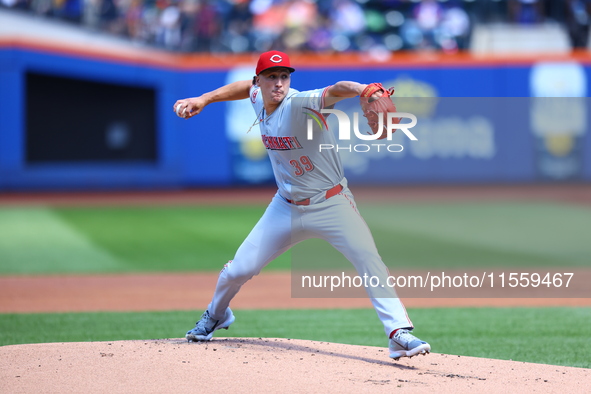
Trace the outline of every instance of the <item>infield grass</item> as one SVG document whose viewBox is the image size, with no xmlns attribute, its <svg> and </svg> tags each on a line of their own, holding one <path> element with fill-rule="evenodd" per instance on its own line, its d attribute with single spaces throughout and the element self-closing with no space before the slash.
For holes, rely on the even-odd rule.
<svg viewBox="0 0 591 394">
<path fill-rule="evenodd" d="M 431 344 L 433 352 L 440 353 L 569 366 L 591 368 L 591 344 L 588 333 L 591 322 L 591 308 L 443 308 L 439 309 L 411 309 L 409 313 L 416 327 L 415 334 Z M 200 312 L 175 312 L 125 313 L 12 314 L 0 315 L 0 345 L 29 343 L 83 341 L 102 341 L 173 338 L 183 337 L 186 330 L 192 327 Z M 284 338 L 294 338 L 360 345 L 386 347 L 387 341 L 375 312 L 370 309 L 351 309 L 347 310 L 269 310 L 265 311 L 245 310 L 234 311 L 237 319 L 229 331 L 219 331 L 216 336 Z"/>
<path fill-rule="evenodd" d="M 261 206 L 126 207 L 58 208 L 0 208 L 0 274 L 90 273 L 160 271 L 217 271 L 229 260 L 266 208 Z M 588 233 L 591 216 L 591 208 L 549 203 L 427 203 L 384 205 L 360 204 L 360 209 L 374 235 L 378 249 L 385 262 L 392 268 L 524 267 L 591 267 L 591 244 Z M 268 269 L 288 270 L 292 261 L 300 262 L 313 255 L 317 261 L 326 260 L 323 253 L 334 253 L 329 244 L 313 242 L 302 242 L 304 257 L 294 257 L 288 252 L 272 263 Z"/>
</svg>

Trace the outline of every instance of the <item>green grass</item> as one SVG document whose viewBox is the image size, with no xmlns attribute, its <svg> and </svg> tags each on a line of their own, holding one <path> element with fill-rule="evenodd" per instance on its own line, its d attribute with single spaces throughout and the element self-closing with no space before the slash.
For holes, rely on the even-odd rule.
<svg viewBox="0 0 591 394">
<path fill-rule="evenodd" d="M 263 213 L 264 206 L 244 207 L 183 207 L 99 208 L 0 208 L 0 274 L 87 273 L 161 271 L 218 271 L 228 260 L 232 259 L 237 248 Z M 274 267 L 285 269 L 289 268 L 289 260 L 284 256 L 275 261 Z"/>
<path fill-rule="evenodd" d="M 161 271 L 218 271 L 224 263 L 233 258 L 236 250 L 264 211 L 264 206 L 192 206 L 180 207 L 4 208 L 0 208 L 0 274 L 83 273 Z M 561 267 L 591 267 L 591 245 L 588 234 L 588 225 L 591 221 L 591 208 L 548 203 L 505 203 L 425 203 L 386 205 L 360 204 L 360 209 L 372 231 L 381 256 L 390 268 L 436 268 Z M 338 260 L 343 258 L 324 241 L 302 243 L 270 265 L 269 269 L 288 269 L 292 263 L 299 264 Z"/>
<path fill-rule="evenodd" d="M 390 248 L 392 257 L 404 267 L 407 262 L 425 266 L 461 267 L 488 266 L 514 267 L 519 266 L 591 266 L 591 245 L 588 233 L 591 216 L 591 208 L 555 203 L 508 203 L 465 203 L 405 204 L 387 209 L 369 206 L 362 211 L 374 234 L 379 249 Z M 395 253 L 401 247 L 403 253 Z"/>
<path fill-rule="evenodd" d="M 445 308 L 441 309 L 412 309 L 409 313 L 416 327 L 415 335 L 430 342 L 434 352 L 441 353 L 590 368 L 591 343 L 588 339 L 588 330 L 591 325 L 591 308 Z M 27 343 L 82 341 L 108 341 L 130 339 L 180 338 L 198 317 L 199 312 L 153 312 L 149 313 L 104 313 L 12 314 L 0 315 L 0 345 Z M 221 332 L 218 336 L 257 337 L 283 337 L 382 347 L 386 346 L 385 337 L 374 311 L 370 309 L 353 309 L 349 310 L 279 310 L 261 311 L 243 310 L 235 311 L 237 320 L 230 330 Z"/>
</svg>

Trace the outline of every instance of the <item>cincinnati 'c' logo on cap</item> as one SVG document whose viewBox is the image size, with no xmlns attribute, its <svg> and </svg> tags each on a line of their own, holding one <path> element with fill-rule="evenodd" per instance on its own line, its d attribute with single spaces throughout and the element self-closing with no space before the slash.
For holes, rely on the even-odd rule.
<svg viewBox="0 0 591 394">
<path fill-rule="evenodd" d="M 275 63 L 280 63 L 282 61 L 282 57 L 279 55 L 276 54 L 274 55 L 270 58 L 270 62 L 271 61 Z"/>
</svg>

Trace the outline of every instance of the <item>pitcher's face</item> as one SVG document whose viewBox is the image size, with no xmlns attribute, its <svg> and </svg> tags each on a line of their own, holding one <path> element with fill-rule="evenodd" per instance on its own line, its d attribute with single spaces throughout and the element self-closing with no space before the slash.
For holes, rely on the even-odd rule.
<svg viewBox="0 0 591 394">
<path fill-rule="evenodd" d="M 280 67 L 266 70 L 257 76 L 257 85 L 261 88 L 261 92 L 263 96 L 263 99 L 266 104 L 276 105 L 280 104 L 287 94 L 290 88 L 290 72 L 285 68 Z"/>
</svg>

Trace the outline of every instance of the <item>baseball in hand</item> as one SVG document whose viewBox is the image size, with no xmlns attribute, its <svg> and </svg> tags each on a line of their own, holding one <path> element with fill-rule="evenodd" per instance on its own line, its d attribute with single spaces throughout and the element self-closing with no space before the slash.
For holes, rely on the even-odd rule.
<svg viewBox="0 0 591 394">
<path fill-rule="evenodd" d="M 182 104 L 178 104 L 176 110 L 177 117 L 178 116 L 180 117 L 185 114 L 186 108 L 183 110 L 182 115 L 180 112 L 182 105 Z"/>
</svg>

